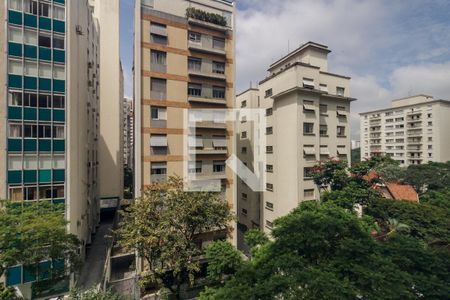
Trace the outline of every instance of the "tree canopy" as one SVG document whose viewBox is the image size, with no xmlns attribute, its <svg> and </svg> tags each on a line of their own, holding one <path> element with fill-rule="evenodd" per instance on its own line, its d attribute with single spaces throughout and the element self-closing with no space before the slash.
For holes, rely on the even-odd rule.
<svg viewBox="0 0 450 300">
<path fill-rule="evenodd" d="M 178 177 L 170 177 L 166 183 L 154 183 L 144 192 L 142 197 L 122 213 L 122 218 L 117 233 L 119 239 L 118 243 L 128 251 L 136 251 L 138 256 L 145 260 L 145 269 L 141 276 L 142 285 L 157 284 L 162 287 L 169 289 L 175 296 L 179 297 L 181 286 L 185 284 L 192 284 L 196 273 L 200 271 L 199 256 L 204 253 L 201 248 L 202 234 L 209 233 L 221 233 L 222 236 L 226 236 L 229 223 L 232 218 L 227 202 L 218 193 L 208 192 L 188 192 L 183 189 L 183 181 Z"/>
<path fill-rule="evenodd" d="M 16 265 L 24 265 L 33 268 L 38 268 L 39 263 L 46 260 L 64 260 L 68 262 L 69 271 L 75 271 L 80 265 L 80 259 L 78 254 L 79 242 L 76 236 L 68 233 L 66 228 L 67 222 L 64 217 L 64 212 L 63 207 L 43 201 L 20 204 L 5 202 L 0 211 L 0 275 L 4 273 L 7 268 Z M 60 276 L 54 269 L 51 277 Z"/>
</svg>

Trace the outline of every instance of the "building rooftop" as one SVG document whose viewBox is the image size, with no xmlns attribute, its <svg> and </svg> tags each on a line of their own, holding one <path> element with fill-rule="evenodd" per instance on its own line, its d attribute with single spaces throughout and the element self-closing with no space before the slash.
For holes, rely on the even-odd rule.
<svg viewBox="0 0 450 300">
<path fill-rule="evenodd" d="M 387 183 L 386 182 L 386 187 L 391 195 L 392 195 L 393 199 L 398 200 L 406 200 L 408 201 L 419 202 L 419 197 L 417 193 L 411 185 L 407 185 L 391 182 Z"/>
<path fill-rule="evenodd" d="M 312 48 L 319 51 L 323 52 L 327 54 L 331 52 L 332 51 L 328 49 L 328 46 L 317 43 L 310 41 L 304 44 L 303 44 L 299 47 L 281 58 L 270 65 L 269 70 L 269 71 L 281 65 L 285 62 L 289 60 L 308 49 Z"/>
</svg>

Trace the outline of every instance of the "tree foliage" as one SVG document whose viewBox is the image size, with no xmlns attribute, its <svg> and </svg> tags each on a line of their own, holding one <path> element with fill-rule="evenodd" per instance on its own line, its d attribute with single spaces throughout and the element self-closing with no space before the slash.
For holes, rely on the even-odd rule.
<svg viewBox="0 0 450 300">
<path fill-rule="evenodd" d="M 156 283 L 168 289 L 178 297 L 182 284 L 193 283 L 195 274 L 199 271 L 200 267 L 198 258 L 203 252 L 199 245 L 201 242 L 200 235 L 209 232 L 223 232 L 227 230 L 229 223 L 232 219 L 228 205 L 218 193 L 206 192 L 188 192 L 183 190 L 183 181 L 178 177 L 170 177 L 166 183 L 156 183 L 152 185 L 144 192 L 142 197 L 122 213 L 122 219 L 117 233 L 119 237 L 119 245 L 130 251 L 136 251 L 138 256 L 145 260 L 145 271 L 142 275 L 142 284 Z"/>
<path fill-rule="evenodd" d="M 215 241 L 209 245 L 206 249 L 206 257 L 208 262 L 208 266 L 207 270 L 208 274 L 208 278 L 214 281 L 222 281 L 225 276 L 230 275 L 235 273 L 242 262 L 242 254 L 234 248 L 235 247 L 226 241 Z"/>
<path fill-rule="evenodd" d="M 17 296 L 13 288 L 5 287 L 3 283 L 0 283 L 0 300 L 23 300 L 23 298 Z"/>
<path fill-rule="evenodd" d="M 407 170 L 404 181 L 414 186 L 416 190 L 419 194 L 423 194 L 429 190 L 436 191 L 445 189 L 450 187 L 450 161 L 446 163 L 429 162 L 428 164 L 418 165 L 410 165 Z"/>
<path fill-rule="evenodd" d="M 95 288 L 90 288 L 92 289 L 84 290 L 80 290 L 74 289 L 70 291 L 69 296 L 69 300 L 124 300 L 127 299 L 117 294 L 110 290 L 105 291 L 99 290 Z"/>
<path fill-rule="evenodd" d="M 4 273 L 7 268 L 19 264 L 37 268 L 39 262 L 46 260 L 56 260 L 63 259 L 69 262 L 68 265 L 71 271 L 75 271 L 80 265 L 80 261 L 78 253 L 79 242 L 76 236 L 66 232 L 66 228 L 67 222 L 64 217 L 64 212 L 60 206 L 43 201 L 40 202 L 20 204 L 14 203 L 4 203 L 4 207 L 0 209 L 0 275 Z M 51 273 L 53 277 L 62 275 L 55 271 Z"/>
<path fill-rule="evenodd" d="M 447 284 L 450 277 L 450 256 L 443 254 L 437 254 L 416 239 L 405 235 L 392 235 L 380 241 L 372 235 L 372 229 L 367 222 L 348 211 L 330 203 L 322 204 L 315 202 L 305 203 L 288 215 L 277 220 L 272 233 L 273 239 L 258 249 L 258 253 L 251 261 L 242 264 L 234 276 L 229 279 L 222 287 L 206 289 L 199 299 L 359 299 L 416 299 L 421 297 L 425 299 L 447 299 L 450 289 Z"/>
</svg>

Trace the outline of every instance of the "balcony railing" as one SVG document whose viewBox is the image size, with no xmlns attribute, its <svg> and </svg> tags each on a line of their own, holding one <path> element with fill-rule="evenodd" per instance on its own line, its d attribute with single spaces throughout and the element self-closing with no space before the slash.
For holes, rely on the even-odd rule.
<svg viewBox="0 0 450 300">
<path fill-rule="evenodd" d="M 197 50 L 197 51 L 210 53 L 224 55 L 226 54 L 225 49 L 225 44 L 222 45 L 219 41 L 214 41 L 212 37 L 208 36 L 202 35 L 201 40 L 197 42 L 190 40 L 189 41 L 188 45 L 191 50 Z"/>
<path fill-rule="evenodd" d="M 213 87 L 202 87 L 201 89 L 196 92 L 191 92 L 188 96 L 189 101 L 196 102 L 214 103 L 217 104 L 226 104 L 226 100 L 225 97 L 220 97 L 219 92 L 220 91 L 215 91 L 215 93 Z"/>
<path fill-rule="evenodd" d="M 213 62 L 209 61 L 202 61 L 201 64 L 190 64 L 188 70 L 189 74 L 199 76 L 225 80 L 226 78 L 224 71 L 214 67 L 214 66 Z"/>
</svg>

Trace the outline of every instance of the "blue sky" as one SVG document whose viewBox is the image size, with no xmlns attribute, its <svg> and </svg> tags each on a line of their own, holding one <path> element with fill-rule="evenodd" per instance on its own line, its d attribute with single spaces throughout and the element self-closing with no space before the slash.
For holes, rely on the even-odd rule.
<svg viewBox="0 0 450 300">
<path fill-rule="evenodd" d="M 387 106 L 391 99 L 421 93 L 429 94 L 438 98 L 450 99 L 450 0 L 410 0 L 404 1 L 380 0 L 238 0 L 236 61 L 237 75 L 237 93 L 265 77 L 268 64 L 288 53 L 288 42 L 291 50 L 307 41 L 313 41 L 330 46 L 332 52 L 329 56 L 329 71 L 352 77 L 352 96 L 359 99 L 352 106 L 353 137 L 357 138 L 359 130 L 358 113 Z M 133 43 L 133 14 L 134 0 L 121 0 L 121 43 L 122 59 L 126 76 L 126 94 L 131 96 L 131 74 Z"/>
</svg>

